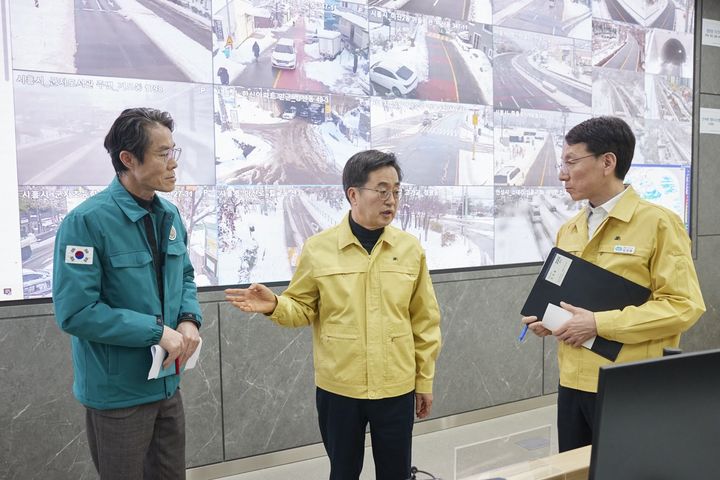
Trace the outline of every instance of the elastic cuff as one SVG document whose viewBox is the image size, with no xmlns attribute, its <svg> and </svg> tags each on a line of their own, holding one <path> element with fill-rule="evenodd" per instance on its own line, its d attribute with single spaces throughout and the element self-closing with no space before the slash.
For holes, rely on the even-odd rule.
<svg viewBox="0 0 720 480">
<path fill-rule="evenodd" d="M 159 344 L 161 339 L 164 332 L 164 326 L 161 324 L 157 324 L 157 323 L 151 326 L 152 333 L 152 336 L 150 345 L 155 345 Z"/>
<path fill-rule="evenodd" d="M 197 316 L 193 313 L 188 312 L 184 312 L 179 315 L 177 322 L 178 325 L 183 322 L 189 321 L 195 324 L 199 331 L 201 324 Z"/>
</svg>

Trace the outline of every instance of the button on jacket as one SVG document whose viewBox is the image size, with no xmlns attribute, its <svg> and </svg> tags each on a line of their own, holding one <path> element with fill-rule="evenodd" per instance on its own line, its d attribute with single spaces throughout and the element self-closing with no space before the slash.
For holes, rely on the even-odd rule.
<svg viewBox="0 0 720 480">
<path fill-rule="evenodd" d="M 587 213 L 584 209 L 562 227 L 557 236 L 558 247 L 650 289 L 652 293 L 649 301 L 640 306 L 630 306 L 623 309 L 595 313 L 598 336 L 624 343 L 616 362 L 620 363 L 662 356 L 664 347 L 677 347 L 682 333 L 690 328 L 706 310 L 691 255 L 690 240 L 681 219 L 672 211 L 641 199 L 629 185 L 626 191 L 592 237 L 588 241 Z M 560 342 L 558 348 L 560 372 L 560 384 L 566 387 L 589 392 L 596 392 L 600 366 L 613 363 L 584 348 L 575 348 Z"/>
<path fill-rule="evenodd" d="M 163 323 L 174 329 L 180 313 L 192 313 L 200 324 L 201 314 L 194 282 L 194 272 L 187 253 L 187 235 L 176 207 L 156 195 L 153 201 L 153 214 L 143 209 L 115 177 L 109 187 L 88 199 L 68 214 L 60 226 L 55 242 L 53 290 L 54 308 L 57 322 L 61 329 L 72 335 L 74 374 L 73 393 L 82 404 L 97 409 L 122 408 L 172 397 L 179 384 L 179 376 L 175 375 L 155 380 L 147 380 L 151 359 L 150 346 L 159 343 L 163 332 Z M 155 228 L 163 271 L 164 305 L 161 304 L 151 248 L 145 231 L 144 218 L 150 214 Z M 92 253 L 92 262 L 75 262 L 68 258 L 68 247 L 83 247 Z"/>
<path fill-rule="evenodd" d="M 423 248 L 414 236 L 388 225 L 369 256 L 352 232 L 347 215 L 341 223 L 308 239 L 299 260 L 297 269 L 289 286 L 278 298 L 278 304 L 271 318 L 280 325 L 291 327 L 313 325 L 313 355 L 317 387 L 334 393 L 358 399 L 374 399 L 398 396 L 414 390 L 418 393 L 431 393 L 435 362 L 440 349 L 440 313 L 427 267 Z"/>
</svg>

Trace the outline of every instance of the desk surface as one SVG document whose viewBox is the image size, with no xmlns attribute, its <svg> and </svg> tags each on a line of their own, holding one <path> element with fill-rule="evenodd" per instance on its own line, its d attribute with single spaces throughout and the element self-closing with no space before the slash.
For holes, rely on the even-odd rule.
<svg viewBox="0 0 720 480">
<path fill-rule="evenodd" d="M 508 466 L 493 470 L 471 478 L 475 480 L 495 479 L 512 480 L 588 480 L 591 451 L 591 445 L 544 458 Z"/>
</svg>

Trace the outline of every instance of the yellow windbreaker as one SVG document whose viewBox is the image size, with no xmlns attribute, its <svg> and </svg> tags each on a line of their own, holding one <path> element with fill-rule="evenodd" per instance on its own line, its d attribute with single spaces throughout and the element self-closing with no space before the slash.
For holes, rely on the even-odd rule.
<svg viewBox="0 0 720 480">
<path fill-rule="evenodd" d="M 558 247 L 650 289 L 652 293 L 649 301 L 640 306 L 595 313 L 598 336 L 624 343 L 616 362 L 620 363 L 662 356 L 663 347 L 678 347 L 681 333 L 689 329 L 706 310 L 691 255 L 690 240 L 680 218 L 672 211 L 641 199 L 629 185 L 626 191 L 589 241 L 586 208 L 562 226 L 557 236 Z M 599 367 L 612 362 L 584 348 L 575 348 L 560 342 L 558 348 L 560 385 L 588 392 L 597 392 Z"/>
<path fill-rule="evenodd" d="M 421 245 L 415 237 L 391 226 L 386 226 L 370 256 L 352 233 L 347 215 L 341 223 L 308 239 L 303 248 L 296 271 L 287 289 L 278 298 L 278 305 L 270 318 L 280 325 L 290 327 L 313 325 L 313 355 L 317 387 L 352 398 L 375 399 L 398 396 L 414 390 L 418 393 L 431 393 L 435 364 L 441 342 L 439 309 Z"/>
</svg>

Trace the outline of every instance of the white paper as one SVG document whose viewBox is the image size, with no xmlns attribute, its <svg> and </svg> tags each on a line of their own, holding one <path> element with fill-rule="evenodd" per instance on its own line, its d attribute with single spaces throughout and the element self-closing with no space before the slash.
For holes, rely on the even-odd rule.
<svg viewBox="0 0 720 480">
<path fill-rule="evenodd" d="M 701 107 L 700 110 L 700 134 L 720 134 L 720 109 Z"/>
<path fill-rule="evenodd" d="M 561 286 L 572 262 L 570 258 L 564 256 L 556 253 L 544 279 L 556 285 Z"/>
<path fill-rule="evenodd" d="M 154 345 L 150 347 L 153 360 L 148 375 L 148 380 L 157 378 L 162 368 L 162 364 L 166 356 L 167 351 L 159 345 Z M 195 367 L 198 360 L 202 344 L 202 337 L 195 351 L 188 359 L 183 367 L 183 371 L 191 369 Z"/>
<path fill-rule="evenodd" d="M 713 46 L 720 46 L 720 21 L 703 18 L 702 21 L 702 45 Z"/>
<path fill-rule="evenodd" d="M 547 307 L 542 319 L 541 324 L 546 328 L 554 332 L 561 327 L 572 317 L 572 313 L 556 305 L 550 303 Z M 596 337 L 593 337 L 582 344 L 586 348 L 591 349 Z"/>
</svg>

